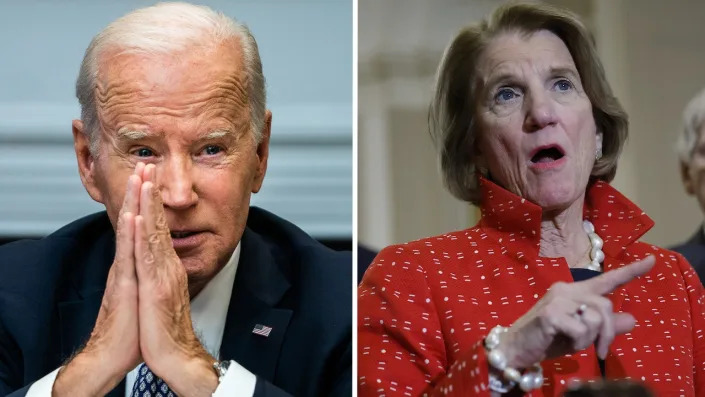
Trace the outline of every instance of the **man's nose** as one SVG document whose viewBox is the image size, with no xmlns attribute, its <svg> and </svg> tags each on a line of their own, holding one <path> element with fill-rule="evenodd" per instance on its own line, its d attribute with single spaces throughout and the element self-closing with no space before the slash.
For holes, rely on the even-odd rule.
<svg viewBox="0 0 705 397">
<path fill-rule="evenodd" d="M 194 183 L 191 164 L 190 160 L 176 159 L 172 159 L 163 163 L 158 169 L 158 181 L 164 206 L 175 210 L 186 209 L 196 204 L 198 200 L 198 196 L 194 188 Z"/>
</svg>

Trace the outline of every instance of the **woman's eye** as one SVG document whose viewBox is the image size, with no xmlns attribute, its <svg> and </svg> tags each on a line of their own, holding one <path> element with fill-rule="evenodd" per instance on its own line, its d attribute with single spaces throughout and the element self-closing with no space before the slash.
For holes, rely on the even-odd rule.
<svg viewBox="0 0 705 397">
<path fill-rule="evenodd" d="M 518 94 L 513 90 L 509 88 L 502 88 L 495 96 L 495 100 L 499 103 L 507 102 L 518 97 Z"/>
<path fill-rule="evenodd" d="M 219 146 L 212 145 L 208 145 L 203 149 L 203 153 L 206 155 L 212 156 L 217 154 L 223 151 L 223 149 Z"/>
<path fill-rule="evenodd" d="M 567 91 L 572 89 L 573 88 L 573 84 L 569 81 L 565 79 L 560 79 L 562 80 L 557 81 L 554 86 L 560 91 Z"/>
<path fill-rule="evenodd" d="M 149 157 L 154 156 L 154 152 L 150 149 L 146 148 L 140 148 L 135 151 L 135 155 L 139 157 Z"/>
</svg>

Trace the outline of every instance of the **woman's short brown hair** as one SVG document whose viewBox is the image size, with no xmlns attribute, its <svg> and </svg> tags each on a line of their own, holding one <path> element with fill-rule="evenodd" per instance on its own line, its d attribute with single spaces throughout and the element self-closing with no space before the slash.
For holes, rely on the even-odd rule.
<svg viewBox="0 0 705 397">
<path fill-rule="evenodd" d="M 434 97 L 429 110 L 429 129 L 436 148 L 445 184 L 452 194 L 458 198 L 476 204 L 480 202 L 478 175 L 475 164 L 476 156 L 475 106 L 477 86 L 477 63 L 484 50 L 494 37 L 506 32 L 518 32 L 530 34 L 542 30 L 550 31 L 565 43 L 575 63 L 585 91 L 592 104 L 597 131 L 603 134 L 603 156 L 596 161 L 592 171 L 592 178 L 610 182 L 615 176 L 618 159 L 628 133 L 628 121 L 626 113 L 614 95 L 607 81 L 591 35 L 577 16 L 570 12 L 543 4 L 520 4 L 515 3 L 502 6 L 492 13 L 489 18 L 476 25 L 469 26 L 461 30 L 446 49 L 438 70 Z"/>
</svg>

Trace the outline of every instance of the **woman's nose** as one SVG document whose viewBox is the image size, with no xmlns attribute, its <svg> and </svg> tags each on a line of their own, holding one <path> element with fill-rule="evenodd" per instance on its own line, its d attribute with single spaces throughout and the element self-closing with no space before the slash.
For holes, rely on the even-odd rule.
<svg viewBox="0 0 705 397">
<path fill-rule="evenodd" d="M 557 119 L 555 104 L 550 95 L 544 92 L 531 94 L 528 103 L 525 121 L 525 130 L 528 132 L 534 132 L 545 128 L 556 123 Z"/>
</svg>

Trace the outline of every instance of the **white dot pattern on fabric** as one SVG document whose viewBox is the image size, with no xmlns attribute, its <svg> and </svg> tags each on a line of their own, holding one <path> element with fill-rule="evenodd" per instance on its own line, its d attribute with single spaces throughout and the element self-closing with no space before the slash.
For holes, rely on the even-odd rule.
<svg viewBox="0 0 705 397">
<path fill-rule="evenodd" d="M 358 396 L 368 396 L 475 395 L 488 396 L 488 366 L 482 341 L 494 325 L 509 325 L 531 308 L 556 281 L 573 282 L 564 258 L 542 258 L 538 256 L 541 211 L 539 207 L 483 179 L 483 205 L 481 222 L 473 228 L 385 248 L 376 258 L 358 289 Z M 616 311 L 631 313 L 637 320 L 634 330 L 615 338 L 606 361 L 607 377 L 643 379 L 656 395 L 705 396 L 705 292 L 693 269 L 679 254 L 636 241 L 654 224 L 643 212 L 608 184 L 597 182 L 587 191 L 584 212 L 604 241 L 604 271 L 610 271 L 653 254 L 658 262 L 650 272 L 607 295 Z M 574 379 L 588 380 L 600 377 L 594 345 L 581 352 L 542 362 L 545 379 L 543 388 L 528 394 L 532 396 L 559 396 Z M 383 348 L 394 354 L 380 354 Z M 372 384 L 365 379 L 379 380 Z"/>
<path fill-rule="evenodd" d="M 156 377 L 147 366 L 146 364 L 142 364 L 138 372 L 138 376 L 132 389 L 131 397 L 176 397 L 176 395 L 161 378 Z"/>
</svg>

